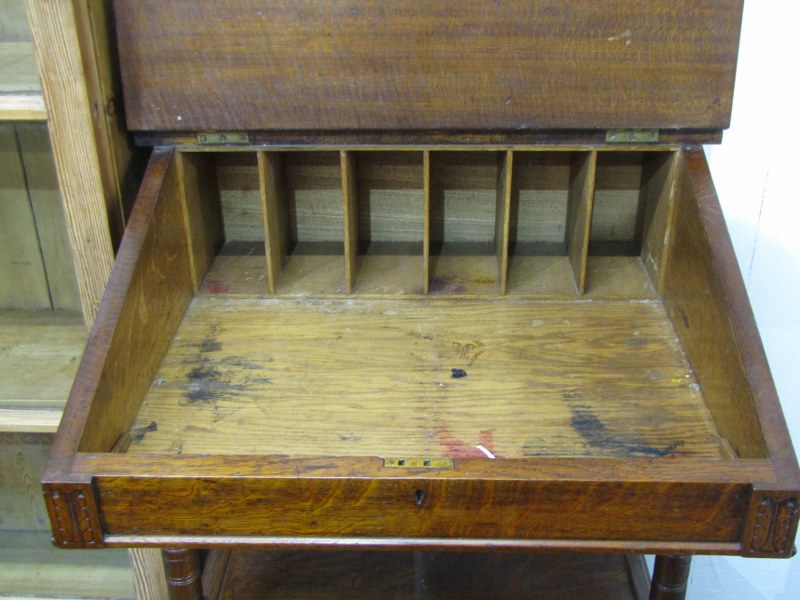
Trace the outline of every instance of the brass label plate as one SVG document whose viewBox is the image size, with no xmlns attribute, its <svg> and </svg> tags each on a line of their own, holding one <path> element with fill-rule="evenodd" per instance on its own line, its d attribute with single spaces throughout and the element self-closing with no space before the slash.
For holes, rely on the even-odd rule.
<svg viewBox="0 0 800 600">
<path fill-rule="evenodd" d="M 387 468 L 419 468 L 442 469 L 451 469 L 455 467 L 452 459 L 442 458 L 384 458 L 384 466 Z"/>
<path fill-rule="evenodd" d="M 627 144 L 631 143 L 654 143 L 659 141 L 659 132 L 657 129 L 641 130 L 634 130 L 618 129 L 616 130 L 608 130 L 606 133 L 606 143 L 613 143 Z"/>
<path fill-rule="evenodd" d="M 249 144 L 249 137 L 248 133 L 238 132 L 214 132 L 212 133 L 201 133 L 197 134 L 197 141 L 199 145 L 221 145 L 244 144 Z"/>
</svg>

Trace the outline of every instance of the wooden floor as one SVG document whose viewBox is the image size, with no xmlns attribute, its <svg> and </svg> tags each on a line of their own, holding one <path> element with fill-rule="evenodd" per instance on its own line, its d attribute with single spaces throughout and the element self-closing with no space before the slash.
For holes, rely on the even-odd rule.
<svg viewBox="0 0 800 600">
<path fill-rule="evenodd" d="M 474 300 L 443 298 L 393 300 L 343 299 L 275 299 L 208 296 L 194 299 L 133 425 L 129 452 L 180 454 L 271 454 L 304 456 L 457 457 L 515 458 L 537 456 L 680 457 L 720 458 L 720 443 L 698 386 L 662 305 L 656 301 L 537 301 L 509 298 Z"/>
<path fill-rule="evenodd" d="M 450 600 L 511 600 L 522 599 L 553 600 L 642 600 L 647 597 L 647 577 L 641 556 L 629 560 L 623 555 L 562 555 L 499 553 L 494 554 L 445 552 L 283 551 L 241 551 L 233 553 L 221 597 L 226 600 L 268 599 L 295 600 Z"/>
</svg>

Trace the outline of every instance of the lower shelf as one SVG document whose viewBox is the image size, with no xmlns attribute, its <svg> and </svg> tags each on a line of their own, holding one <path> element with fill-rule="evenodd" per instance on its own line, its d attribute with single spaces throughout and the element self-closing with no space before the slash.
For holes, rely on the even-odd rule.
<svg viewBox="0 0 800 600">
<path fill-rule="evenodd" d="M 396 552 L 340 551 L 235 551 L 229 561 L 220 598 L 231 600 L 280 598 L 284 600 L 383 599 L 423 600 L 446 599 L 508 599 L 535 598 L 539 600 L 554 600 L 582 598 L 600 600 L 639 600 L 647 598 L 649 579 L 643 557 L 615 555 L 427 552 L 418 551 Z"/>
<path fill-rule="evenodd" d="M 123 550 L 62 550 L 52 546 L 49 532 L 25 532 L 1 531 L 0 536 L 0 598 L 43 598 L 118 599 L 135 597 L 133 576 L 127 551 Z"/>
</svg>

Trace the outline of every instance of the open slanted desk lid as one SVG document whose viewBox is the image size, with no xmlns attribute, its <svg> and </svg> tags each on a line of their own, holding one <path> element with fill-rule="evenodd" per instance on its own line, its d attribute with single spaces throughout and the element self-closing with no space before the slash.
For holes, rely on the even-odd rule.
<svg viewBox="0 0 800 600">
<path fill-rule="evenodd" d="M 477 132 L 605 131 L 623 128 L 667 131 L 680 141 L 682 132 L 710 140 L 729 124 L 743 0 L 574 0 L 344 1 L 324 0 L 228 0 L 223 3 L 199 0 L 115 0 L 115 12 L 128 125 L 131 130 L 151 132 L 240 131 L 362 132 L 366 131 Z"/>
</svg>

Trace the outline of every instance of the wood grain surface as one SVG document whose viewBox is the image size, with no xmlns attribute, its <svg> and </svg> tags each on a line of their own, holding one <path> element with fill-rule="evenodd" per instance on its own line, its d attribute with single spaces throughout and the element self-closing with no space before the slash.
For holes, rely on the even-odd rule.
<svg viewBox="0 0 800 600">
<path fill-rule="evenodd" d="M 192 296 L 192 278 L 189 257 L 190 249 L 180 196 L 177 169 L 173 152 L 160 150 L 154 154 L 148 169 L 146 184 L 141 187 L 137 211 L 131 221 L 134 233 L 129 237 L 130 255 L 126 253 L 125 258 L 133 263 L 127 271 L 125 260 L 119 260 L 115 266 L 120 275 L 109 284 L 119 286 L 123 300 L 117 304 L 109 304 L 107 310 L 115 317 L 105 334 L 109 352 L 101 356 L 99 364 L 89 360 L 82 363 L 79 376 L 82 385 L 89 386 L 93 400 L 84 425 L 81 447 L 85 449 L 109 450 L 127 429 L 140 399 L 148 387 L 183 313 L 183 308 Z M 72 392 L 78 396 L 82 389 L 77 385 Z M 94 328 L 93 337 L 100 335 L 101 328 Z"/>
<path fill-rule="evenodd" d="M 39 310 L 51 308 L 47 279 L 38 238 L 34 213 L 31 204 L 15 126 L 11 124 L 0 124 L 0 161 L 3 166 L 0 170 L 0 284 L 0 308 L 10 309 Z"/>
<path fill-rule="evenodd" d="M 723 283 L 717 274 L 722 263 L 713 259 L 712 241 L 709 236 L 708 223 L 704 218 L 721 219 L 721 213 L 715 197 L 699 197 L 694 189 L 691 171 L 684 165 L 678 182 L 672 240 L 664 282 L 665 305 L 697 374 L 720 433 L 739 457 L 758 457 L 767 455 L 764 434 L 759 424 L 753 390 L 747 383 L 748 374 L 742 367 L 741 350 L 736 340 L 726 299 L 722 291 Z M 702 210 L 699 202 L 714 202 L 717 206 Z"/>
<path fill-rule="evenodd" d="M 40 2 L 26 0 L 38 64 L 48 66 L 39 73 L 48 108 L 48 123 L 60 190 L 64 199 L 65 215 L 85 321 L 89 324 L 94 321 L 114 260 L 112 240 L 121 237 L 123 222 L 116 185 L 109 183 L 110 166 L 100 162 L 105 153 L 98 149 L 98 139 L 86 84 L 87 72 L 82 53 L 88 50 L 80 38 L 74 4 L 67 2 Z"/>
<path fill-rule="evenodd" d="M 64 408 L 86 341 L 87 333 L 80 313 L 52 312 L 0 311 L 0 408 L 24 408 L 33 409 Z"/>
<path fill-rule="evenodd" d="M 43 500 L 39 483 L 48 455 L 52 436 L 26 433 L 3 433 L 0 437 L 0 482 L 2 482 L 2 492 L 0 496 L 0 539 L 4 538 L 12 530 L 36 532 L 49 532 L 50 526 Z M 9 548 L 3 548 L 3 543 L 0 541 L 0 555 L 8 553 Z M 1 585 L 0 590 L 6 591 Z"/>
<path fill-rule="evenodd" d="M 595 231 L 594 221 L 597 217 L 594 210 L 597 164 L 597 152 L 577 153 L 571 159 L 569 190 L 567 200 L 567 209 L 564 240 L 571 267 L 576 290 L 578 294 L 583 294 L 586 288 L 590 234 Z"/>
<path fill-rule="evenodd" d="M 81 307 L 72 255 L 62 203 L 62 199 L 60 194 L 46 124 L 17 124 L 16 126 L 30 201 L 34 213 L 38 238 L 44 264 L 52 306 L 54 310 L 80 311 Z"/>
<path fill-rule="evenodd" d="M 198 453 L 441 457 L 482 456 L 479 446 L 501 458 L 547 455 L 650 456 L 719 456 L 718 440 L 697 385 L 662 309 L 658 303 L 596 302 L 588 304 L 536 302 L 426 301 L 352 300 L 253 300 L 213 297 L 194 300 L 130 430 L 135 440 L 128 452 L 182 454 Z"/>
<path fill-rule="evenodd" d="M 604 4 L 602 12 L 589 0 L 560 5 L 519 1 L 487 4 L 480 1 L 435 3 L 362 1 L 357 4 L 235 1 L 200 5 L 193 1 L 119 0 L 115 5 L 129 128 L 133 130 L 442 130 L 503 130 L 636 127 L 703 129 L 726 129 L 729 119 L 742 7 L 741 0 L 656 0 L 615 0 Z"/>
<path fill-rule="evenodd" d="M 715 550 L 738 542 L 750 486 L 744 484 L 679 481 L 660 483 L 649 481 L 555 481 L 542 479 L 490 480 L 430 478 L 425 474 L 407 478 L 363 476 L 358 470 L 333 478 L 304 473 L 280 479 L 232 476 L 230 469 L 225 476 L 207 478 L 166 475 L 162 477 L 97 477 L 98 498 L 103 507 L 104 529 L 111 536 L 116 534 L 141 536 L 137 543 L 128 539 L 128 546 L 147 542 L 146 536 L 191 536 L 207 547 L 225 543 L 224 536 L 259 537 L 265 542 L 287 536 L 296 545 L 323 539 L 348 545 L 356 538 L 383 539 L 394 547 L 413 546 L 415 541 L 470 546 L 469 540 L 500 541 L 513 540 L 529 548 L 546 547 L 549 540 L 573 541 L 573 551 L 592 541 L 594 551 L 606 547 L 634 549 L 639 542 L 650 550 L 677 544 L 713 544 Z"/>
</svg>

